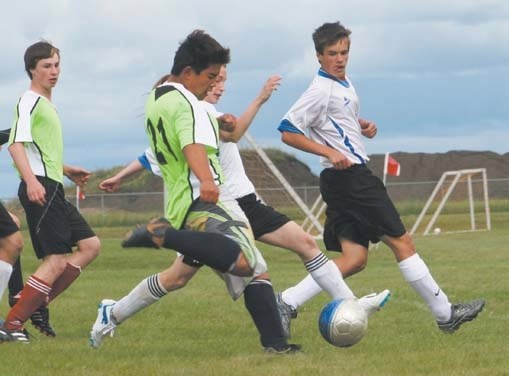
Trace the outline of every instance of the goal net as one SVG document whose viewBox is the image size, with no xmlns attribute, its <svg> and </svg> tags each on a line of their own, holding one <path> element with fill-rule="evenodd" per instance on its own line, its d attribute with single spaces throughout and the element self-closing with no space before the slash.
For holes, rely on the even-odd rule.
<svg viewBox="0 0 509 376">
<path fill-rule="evenodd" d="M 416 220 L 410 232 L 412 234 L 422 231 L 422 235 L 457 232 L 486 231 L 491 230 L 491 223 L 486 168 L 468 169 L 444 172 Z"/>
</svg>

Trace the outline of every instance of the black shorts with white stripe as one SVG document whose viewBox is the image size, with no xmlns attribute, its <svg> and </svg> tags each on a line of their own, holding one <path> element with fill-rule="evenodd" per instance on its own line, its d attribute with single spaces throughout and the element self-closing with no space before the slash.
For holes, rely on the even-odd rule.
<svg viewBox="0 0 509 376">
<path fill-rule="evenodd" d="M 32 202 L 28 199 L 26 183 L 22 180 L 18 190 L 18 197 L 26 213 L 27 222 L 34 250 L 39 259 L 52 254 L 64 254 L 72 252 L 72 247 L 79 241 L 96 235 L 76 208 L 70 202 L 65 199 L 65 194 L 61 183 L 45 177 L 36 176 L 38 180 L 43 186 L 46 192 L 46 203 L 42 206 L 36 203 Z"/>
</svg>

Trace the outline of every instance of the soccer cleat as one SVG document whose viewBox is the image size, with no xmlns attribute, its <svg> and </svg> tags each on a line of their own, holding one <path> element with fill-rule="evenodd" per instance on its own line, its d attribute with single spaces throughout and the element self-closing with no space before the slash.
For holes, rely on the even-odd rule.
<svg viewBox="0 0 509 376">
<path fill-rule="evenodd" d="M 276 294 L 276 302 L 281 321 L 282 326 L 285 339 L 291 339 L 291 331 L 290 327 L 291 323 L 291 319 L 295 319 L 297 316 L 297 310 L 291 306 L 284 302 L 281 291 Z"/>
<path fill-rule="evenodd" d="M 115 300 L 107 299 L 103 299 L 98 307 L 98 314 L 95 322 L 92 328 L 90 335 L 90 345 L 95 348 L 98 348 L 101 344 L 105 336 L 109 334 L 112 338 L 115 330 L 116 326 L 112 319 L 111 312 L 116 302 Z"/>
<path fill-rule="evenodd" d="M 54 337 L 57 335 L 49 322 L 49 309 L 45 306 L 40 306 L 37 310 L 33 312 L 30 318 L 32 325 L 42 333 L 49 337 Z"/>
<path fill-rule="evenodd" d="M 32 325 L 42 333 L 50 337 L 55 337 L 56 333 L 52 327 L 49 322 L 49 309 L 45 306 L 40 306 L 37 310 L 33 312 L 30 318 Z M 13 296 L 9 294 L 9 304 L 12 308 L 18 301 L 20 297 L 19 293 Z M 25 329 L 23 329 L 23 333 L 25 334 L 27 338 L 30 336 L 29 332 Z"/>
<path fill-rule="evenodd" d="M 438 326 L 443 332 L 448 333 L 454 333 L 464 322 L 471 321 L 476 318 L 479 313 L 483 310 L 485 304 L 485 300 L 481 299 L 477 299 L 467 303 L 463 303 L 455 304 L 451 305 L 451 318 L 447 321 L 437 321 Z"/>
<path fill-rule="evenodd" d="M 128 232 L 125 236 L 121 244 L 123 248 L 134 247 L 161 248 L 164 241 L 164 234 L 166 229 L 170 227 L 169 223 L 164 217 L 150 221 L 147 225 L 139 225 L 134 229 Z"/>
<path fill-rule="evenodd" d="M 391 295 L 390 291 L 387 289 L 379 293 L 372 293 L 364 296 L 358 299 L 358 303 L 362 306 L 368 315 L 368 317 L 374 313 L 380 310 L 389 300 Z"/>
<path fill-rule="evenodd" d="M 11 338 L 9 333 L 4 329 L 0 326 L 0 343 L 7 342 L 11 341 Z M 2 322 L 3 324 L 3 319 Z"/>
<path fill-rule="evenodd" d="M 0 343 L 5 342 L 11 342 L 28 343 L 30 342 L 28 337 L 24 330 L 9 330 L 5 328 L 1 327 L 0 328 Z"/>
<path fill-rule="evenodd" d="M 266 353 L 280 355 L 291 354 L 295 354 L 303 351 L 300 349 L 302 349 L 301 345 L 295 344 L 283 344 L 285 345 L 281 345 L 264 347 L 264 352 Z"/>
</svg>

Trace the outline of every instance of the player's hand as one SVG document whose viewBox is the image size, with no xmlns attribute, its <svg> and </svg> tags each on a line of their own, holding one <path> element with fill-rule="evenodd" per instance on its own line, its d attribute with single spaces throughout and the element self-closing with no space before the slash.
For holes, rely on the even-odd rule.
<svg viewBox="0 0 509 376">
<path fill-rule="evenodd" d="M 370 121 L 366 121 L 361 124 L 361 134 L 366 137 L 369 138 L 374 138 L 377 133 L 377 127 L 375 123 Z"/>
<path fill-rule="evenodd" d="M 266 102 L 269 99 L 273 92 L 277 90 L 280 85 L 282 77 L 278 75 L 273 75 L 268 78 L 263 87 L 258 97 L 258 98 L 262 104 Z"/>
<path fill-rule="evenodd" d="M 119 190 L 121 183 L 121 179 L 118 179 L 114 177 L 112 177 L 100 182 L 99 187 L 100 189 L 109 193 L 117 192 Z"/>
<path fill-rule="evenodd" d="M 46 196 L 45 198 L 46 192 L 44 187 L 37 179 L 33 178 L 35 179 L 30 182 L 26 182 L 27 190 L 27 195 L 29 200 L 41 206 L 44 206 L 46 202 Z"/>
<path fill-rule="evenodd" d="M 227 132 L 233 132 L 235 129 L 237 123 L 237 119 L 234 115 L 230 114 L 224 114 L 217 118 L 217 119 L 219 126 L 220 129 Z"/>
<path fill-rule="evenodd" d="M 200 200 L 204 202 L 211 203 L 217 203 L 219 196 L 219 188 L 212 179 L 211 181 L 205 181 L 201 182 L 200 187 Z"/>
<path fill-rule="evenodd" d="M 329 161 L 333 164 L 333 168 L 341 170 L 346 169 L 353 165 L 353 163 L 345 156 L 341 153 L 333 149 L 332 148 L 328 156 Z"/>
<path fill-rule="evenodd" d="M 72 181 L 81 188 L 88 182 L 90 175 L 91 177 L 91 172 L 87 170 L 80 167 L 76 167 L 68 165 L 64 166 L 64 174 Z"/>
</svg>

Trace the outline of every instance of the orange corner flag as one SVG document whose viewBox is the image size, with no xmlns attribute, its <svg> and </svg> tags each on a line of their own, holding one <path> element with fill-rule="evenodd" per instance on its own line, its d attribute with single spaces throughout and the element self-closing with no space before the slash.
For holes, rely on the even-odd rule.
<svg viewBox="0 0 509 376">
<path fill-rule="evenodd" d="M 388 157 L 387 168 L 387 173 L 390 175 L 395 176 L 399 176 L 400 174 L 400 163 L 395 159 L 389 155 Z"/>
<path fill-rule="evenodd" d="M 400 163 L 388 153 L 386 153 L 385 163 L 384 170 L 385 174 L 387 174 L 393 176 L 399 176 L 400 174 Z"/>
</svg>

